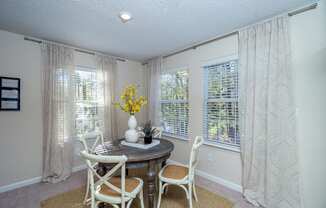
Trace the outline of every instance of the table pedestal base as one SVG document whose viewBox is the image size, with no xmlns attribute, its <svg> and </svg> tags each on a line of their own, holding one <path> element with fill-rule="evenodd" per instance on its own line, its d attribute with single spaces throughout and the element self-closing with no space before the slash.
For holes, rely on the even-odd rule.
<svg viewBox="0 0 326 208">
<path fill-rule="evenodd" d="M 148 207 L 150 208 L 154 208 L 155 206 L 155 202 L 156 184 L 156 176 L 157 174 L 155 169 L 156 164 L 155 161 L 149 161 L 147 174 L 148 190 Z"/>
</svg>

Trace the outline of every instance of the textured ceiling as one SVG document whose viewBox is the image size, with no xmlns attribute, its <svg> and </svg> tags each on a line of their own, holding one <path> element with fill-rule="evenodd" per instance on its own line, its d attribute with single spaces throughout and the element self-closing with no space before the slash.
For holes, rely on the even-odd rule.
<svg viewBox="0 0 326 208">
<path fill-rule="evenodd" d="M 240 27 L 316 1 L 314 0 L 0 0 L 0 29 L 45 39 L 66 43 L 88 49 L 96 50 L 136 60 L 143 60 L 179 49 L 194 43 L 214 37 Z M 129 11 L 133 16 L 133 20 L 123 25 L 117 15 L 121 10 Z"/>
</svg>

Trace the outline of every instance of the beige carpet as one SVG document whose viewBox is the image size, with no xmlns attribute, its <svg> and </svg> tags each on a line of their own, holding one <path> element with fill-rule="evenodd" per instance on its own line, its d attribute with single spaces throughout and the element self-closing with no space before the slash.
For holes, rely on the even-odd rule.
<svg viewBox="0 0 326 208">
<path fill-rule="evenodd" d="M 83 206 L 82 202 L 85 188 L 83 187 L 78 189 L 58 195 L 41 202 L 41 207 L 44 208 L 85 208 L 88 206 Z M 199 200 L 197 203 L 193 200 L 193 208 L 230 208 L 234 205 L 228 200 L 204 189 L 197 186 L 197 192 Z M 163 194 L 161 208 L 187 208 L 188 206 L 184 191 L 180 188 L 175 186 L 169 186 L 168 194 L 165 197 Z M 139 208 L 138 199 L 135 199 L 132 208 Z M 110 206 L 106 206 L 109 208 Z"/>
</svg>

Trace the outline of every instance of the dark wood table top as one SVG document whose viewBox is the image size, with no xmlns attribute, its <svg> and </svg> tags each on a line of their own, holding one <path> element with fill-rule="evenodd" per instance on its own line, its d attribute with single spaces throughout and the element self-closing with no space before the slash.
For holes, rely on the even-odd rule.
<svg viewBox="0 0 326 208">
<path fill-rule="evenodd" d="M 138 162 L 151 160 L 163 157 L 170 154 L 173 151 L 174 147 L 173 143 L 167 140 L 163 139 L 157 139 L 160 140 L 160 144 L 148 149 L 143 149 L 127 146 L 120 144 L 123 139 L 113 140 L 113 146 L 108 146 L 106 147 L 108 151 L 103 153 L 99 153 L 102 155 L 126 155 L 128 159 L 127 163 L 128 162 Z"/>
</svg>

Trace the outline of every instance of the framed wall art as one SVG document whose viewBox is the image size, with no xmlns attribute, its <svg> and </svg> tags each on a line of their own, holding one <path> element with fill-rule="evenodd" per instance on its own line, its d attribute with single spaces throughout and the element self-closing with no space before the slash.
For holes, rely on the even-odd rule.
<svg viewBox="0 0 326 208">
<path fill-rule="evenodd" d="M 20 78 L 6 77 L 0 77 L 0 111 L 20 111 Z"/>
</svg>

